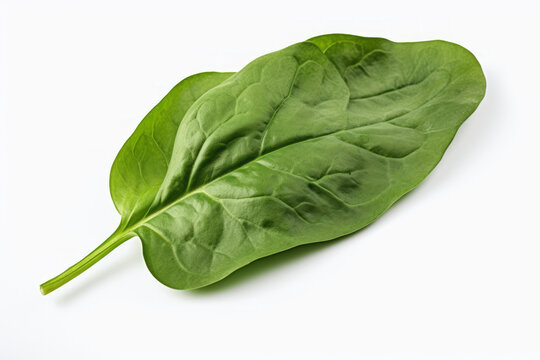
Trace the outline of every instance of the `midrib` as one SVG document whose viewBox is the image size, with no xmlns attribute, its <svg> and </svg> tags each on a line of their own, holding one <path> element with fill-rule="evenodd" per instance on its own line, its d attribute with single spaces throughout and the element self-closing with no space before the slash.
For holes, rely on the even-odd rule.
<svg viewBox="0 0 540 360">
<path fill-rule="evenodd" d="M 360 128 L 367 127 L 372 125 L 395 120 L 407 115 L 412 112 L 417 110 L 427 104 L 436 97 L 437 94 L 418 107 L 393 117 L 380 121 L 376 121 L 361 125 L 328 133 L 287 144 L 284 146 L 280 147 L 261 155 L 259 155 L 247 162 L 222 174 L 211 181 L 193 190 L 183 194 L 182 196 L 170 203 L 143 218 L 133 225 L 125 229 L 122 233 L 132 233 L 139 227 L 160 215 L 184 200 L 189 197 L 198 193 L 205 193 L 204 188 L 213 184 L 228 175 L 265 157 L 266 156 L 289 147 L 315 140 L 349 131 L 352 131 Z M 449 82 L 445 87 L 448 86 Z"/>
</svg>

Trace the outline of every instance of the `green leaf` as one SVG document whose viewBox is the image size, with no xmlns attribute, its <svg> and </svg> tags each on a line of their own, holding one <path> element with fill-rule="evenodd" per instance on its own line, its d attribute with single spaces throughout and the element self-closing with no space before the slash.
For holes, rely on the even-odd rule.
<svg viewBox="0 0 540 360">
<path fill-rule="evenodd" d="M 185 79 L 144 119 L 115 160 L 111 174 L 111 190 L 115 204 L 122 216 L 121 226 L 109 240 L 108 251 L 135 234 L 141 238 L 145 260 L 152 274 L 165 285 L 180 289 L 198 288 L 217 281 L 254 260 L 303 244 L 330 240 L 361 229 L 376 219 L 397 200 L 421 182 L 440 160 L 462 122 L 474 111 L 484 96 L 486 84 L 480 65 L 472 54 L 458 45 L 442 41 L 396 43 L 383 39 L 338 34 L 320 36 L 258 58 L 234 75 L 210 73 Z M 48 292 L 64 283 L 61 276 L 41 288 Z M 77 268 L 63 277 L 82 272 Z"/>
</svg>

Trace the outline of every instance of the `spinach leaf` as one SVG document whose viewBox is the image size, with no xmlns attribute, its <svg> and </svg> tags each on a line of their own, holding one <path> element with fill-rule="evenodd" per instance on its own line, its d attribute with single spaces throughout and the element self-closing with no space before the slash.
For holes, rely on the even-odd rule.
<svg viewBox="0 0 540 360">
<path fill-rule="evenodd" d="M 136 235 L 142 240 L 144 257 L 149 270 L 162 284 L 179 289 L 198 288 L 217 281 L 254 260 L 304 244 L 330 240 L 361 229 L 376 219 L 398 199 L 419 184 L 438 163 L 462 122 L 474 111 L 484 96 L 486 84 L 480 65 L 472 54 L 458 45 L 442 41 L 395 43 L 385 39 L 336 34 L 319 36 L 256 59 L 237 73 L 206 73 L 193 76 L 181 82 L 149 113 L 123 147 L 113 165 L 110 184 L 113 200 L 122 217 L 121 224 L 112 236 L 80 262 L 41 286 L 42 293 L 50 292 L 79 274 L 127 239 Z"/>
</svg>

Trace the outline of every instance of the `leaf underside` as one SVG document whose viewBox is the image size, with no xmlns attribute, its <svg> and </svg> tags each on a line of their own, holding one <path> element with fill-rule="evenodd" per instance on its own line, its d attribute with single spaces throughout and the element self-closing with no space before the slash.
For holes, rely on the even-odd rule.
<svg viewBox="0 0 540 360">
<path fill-rule="evenodd" d="M 202 73 L 183 80 L 148 114 L 118 154 L 111 171 L 110 186 L 114 203 L 123 218 L 118 233 L 134 233 L 142 239 L 145 260 L 152 274 L 165 285 L 180 289 L 196 288 L 218 281 L 237 269 L 257 259 L 303 244 L 330 240 L 361 229 L 376 219 L 398 199 L 421 182 L 438 162 L 463 121 L 475 110 L 485 93 L 485 80 L 479 64 L 472 54 L 458 45 L 441 41 L 398 43 L 378 38 L 366 38 L 349 35 L 323 35 L 258 58 L 236 73 Z"/>
</svg>

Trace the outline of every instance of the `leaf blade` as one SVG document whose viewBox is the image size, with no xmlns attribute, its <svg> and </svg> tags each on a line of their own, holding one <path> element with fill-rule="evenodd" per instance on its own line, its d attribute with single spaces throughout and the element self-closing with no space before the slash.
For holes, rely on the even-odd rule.
<svg viewBox="0 0 540 360">
<path fill-rule="evenodd" d="M 211 91 L 196 102 L 187 114 L 178 132 L 197 133 L 192 142 L 176 146 L 171 160 L 178 166 L 170 168 L 153 205 L 158 212 L 167 209 L 151 219 L 152 226 L 168 232 L 170 255 L 163 255 L 164 247 L 145 229 L 136 232 L 143 241 L 144 256 L 151 271 L 162 283 L 175 288 L 195 288 L 217 281 L 236 269 L 256 259 L 306 243 L 329 240 L 357 230 L 372 222 L 399 198 L 419 183 L 439 161 L 462 121 L 474 110 L 483 96 L 485 85 L 480 68 L 475 59 L 460 60 L 466 53 L 448 49 L 448 43 L 400 44 L 381 39 L 369 39 L 366 45 L 361 38 L 346 37 L 346 41 L 325 41 L 325 52 L 312 44 L 302 43 L 258 59 L 230 78 L 226 85 Z M 456 77 L 451 81 L 446 71 L 460 73 L 464 62 L 475 65 L 473 79 Z M 264 72 L 281 73 L 280 85 L 264 76 Z M 388 113 L 380 97 L 392 99 L 395 108 Z M 358 85 L 370 77 L 384 81 L 374 82 L 367 90 Z M 155 259 L 174 258 L 183 265 L 156 263 Z M 431 57 L 430 67 L 414 62 L 427 54 Z M 355 54 L 351 53 L 351 38 L 362 43 L 353 50 L 363 49 Z M 265 98 L 257 98 L 261 87 L 272 93 Z M 249 104 L 248 115 L 237 109 L 243 105 L 239 99 Z M 344 67 L 336 61 L 344 58 L 354 62 Z M 339 156 L 316 156 L 320 149 Z M 313 158 L 305 157 L 296 162 L 297 154 L 312 154 Z M 396 73 L 403 59 L 411 63 Z M 400 95 L 407 100 L 396 110 Z M 426 91 L 415 99 L 415 89 Z M 349 106 L 354 101 L 364 102 L 362 106 Z M 372 48 L 374 43 L 381 45 L 381 51 Z M 360 94 L 359 98 L 351 100 L 351 94 Z M 382 83 L 389 89 L 374 88 Z M 194 149 L 197 154 L 193 157 L 188 153 Z M 182 219 L 180 229 L 176 219 Z"/>
</svg>

